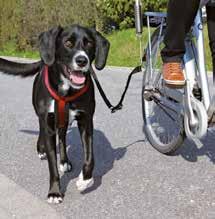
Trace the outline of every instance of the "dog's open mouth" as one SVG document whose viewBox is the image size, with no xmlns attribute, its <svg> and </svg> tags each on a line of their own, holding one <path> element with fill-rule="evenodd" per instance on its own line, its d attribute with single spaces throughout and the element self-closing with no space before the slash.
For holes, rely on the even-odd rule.
<svg viewBox="0 0 215 219">
<path fill-rule="evenodd" d="M 71 71 L 70 70 L 69 75 L 70 73 L 69 78 L 72 83 L 77 85 L 81 85 L 85 83 L 86 78 L 83 73 L 84 72 L 78 71 Z"/>
<path fill-rule="evenodd" d="M 80 86 L 84 84 L 86 80 L 86 76 L 85 75 L 82 71 L 77 71 L 69 69 L 71 68 L 66 67 L 65 70 L 66 70 L 65 72 L 67 76 L 71 83 L 75 85 Z"/>
</svg>

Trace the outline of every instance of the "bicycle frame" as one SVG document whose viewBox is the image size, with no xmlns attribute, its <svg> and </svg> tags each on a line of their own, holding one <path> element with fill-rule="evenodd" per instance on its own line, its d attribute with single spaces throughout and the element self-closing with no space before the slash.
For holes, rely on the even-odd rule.
<svg viewBox="0 0 215 219">
<path fill-rule="evenodd" d="M 190 89 L 192 89 L 195 83 L 195 79 L 197 79 L 201 88 L 202 92 L 202 99 L 206 110 L 208 110 L 211 102 L 211 100 L 208 82 L 207 73 L 205 65 L 204 46 L 203 30 L 202 15 L 201 10 L 199 10 L 195 19 L 195 20 L 192 32 L 194 39 L 196 39 L 196 47 L 194 40 L 189 37 L 185 41 L 186 52 L 184 56 L 184 62 L 185 66 L 186 78 L 187 82 L 190 83 Z M 197 70 L 196 68 L 197 65 Z"/>
<path fill-rule="evenodd" d="M 208 117 L 207 112 L 210 106 L 211 102 L 210 90 L 209 89 L 207 73 L 205 65 L 204 48 L 203 29 L 202 14 L 201 9 L 199 9 L 193 26 L 191 30 L 187 36 L 185 41 L 185 45 L 186 51 L 183 59 L 186 82 L 183 92 L 174 89 L 170 89 L 166 87 L 163 87 L 164 91 L 163 92 L 164 96 L 168 97 L 173 99 L 182 105 L 182 109 L 180 112 L 184 117 L 184 122 L 185 130 L 187 137 L 192 139 L 196 138 L 200 138 L 207 133 L 208 121 Z M 155 70 L 152 62 L 151 51 L 151 39 L 149 19 L 150 16 L 154 16 L 162 19 L 160 26 L 161 34 L 164 24 L 163 20 L 165 16 L 163 13 L 151 12 L 144 13 L 147 17 L 147 21 L 149 34 L 148 54 L 150 74 L 151 76 Z M 201 90 L 201 101 L 195 98 L 193 94 L 193 89 L 196 87 Z M 171 106 L 171 101 L 161 96 L 159 97 L 155 97 L 161 101 L 164 101 L 166 106 Z M 150 81 L 146 81 L 146 91 L 149 86 L 149 92 L 153 86 Z M 158 39 L 158 49 L 159 45 L 161 39 Z M 194 133 L 190 130 L 197 130 Z M 146 93 L 147 96 L 147 90 Z M 178 110 L 174 109 L 176 111 Z"/>
</svg>

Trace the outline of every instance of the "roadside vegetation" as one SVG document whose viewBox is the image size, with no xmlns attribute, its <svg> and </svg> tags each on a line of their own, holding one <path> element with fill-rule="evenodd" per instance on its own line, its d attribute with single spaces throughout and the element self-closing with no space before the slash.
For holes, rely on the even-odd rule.
<svg viewBox="0 0 215 219">
<path fill-rule="evenodd" d="M 108 60 L 107 64 L 110 66 L 121 66 L 132 67 L 138 65 L 139 61 L 139 42 L 136 37 L 135 28 L 131 28 L 129 29 L 114 31 L 110 34 L 106 35 L 111 44 Z M 9 42 L 9 43 L 5 45 L 5 48 L 0 50 L 0 55 L 3 56 L 7 56 L 24 57 L 28 58 L 37 59 L 39 58 L 39 54 L 38 51 L 31 51 L 33 50 L 25 51 L 18 51 L 15 49 L 16 47 L 15 43 Z M 210 50 L 208 45 L 208 41 L 207 30 L 205 27 L 205 37 L 206 57 L 207 69 L 211 71 L 212 69 L 211 57 Z M 144 29 L 143 34 L 143 48 L 145 48 L 147 41 L 147 31 L 148 30 Z"/>
<path fill-rule="evenodd" d="M 40 33 L 49 29 L 54 26 L 58 25 L 67 26 L 73 23 L 78 23 L 85 26 L 94 27 L 108 38 L 111 44 L 111 47 L 108 60 L 108 65 L 115 66 L 136 66 L 139 62 L 139 44 L 135 34 L 134 23 L 134 0 L 85 0 L 83 5 L 83 1 L 75 0 L 37 0 L 39 1 L 31 0 L 0 0 L 0 56 L 16 56 L 37 59 L 39 58 L 38 47 L 38 37 Z M 168 0 L 166 0 L 142 0 L 143 11 L 165 11 Z M 211 64 L 210 51 L 208 45 L 207 33 L 205 34 L 206 56 L 208 69 L 212 69 Z M 146 47 L 147 37 L 147 32 L 146 28 L 143 32 L 143 47 Z"/>
</svg>

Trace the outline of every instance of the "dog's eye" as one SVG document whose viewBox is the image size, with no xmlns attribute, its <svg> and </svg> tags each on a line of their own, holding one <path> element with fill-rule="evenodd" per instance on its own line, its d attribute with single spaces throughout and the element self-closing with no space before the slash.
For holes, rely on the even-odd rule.
<svg viewBox="0 0 215 219">
<path fill-rule="evenodd" d="M 84 43 L 85 46 L 89 48 L 93 47 L 94 46 L 93 41 L 85 40 Z"/>
<path fill-rule="evenodd" d="M 89 47 L 93 47 L 93 42 L 89 41 L 87 43 L 88 48 Z"/>
<path fill-rule="evenodd" d="M 69 48 L 73 48 L 74 45 L 73 42 L 72 42 L 68 40 L 64 43 L 64 46 Z"/>
</svg>

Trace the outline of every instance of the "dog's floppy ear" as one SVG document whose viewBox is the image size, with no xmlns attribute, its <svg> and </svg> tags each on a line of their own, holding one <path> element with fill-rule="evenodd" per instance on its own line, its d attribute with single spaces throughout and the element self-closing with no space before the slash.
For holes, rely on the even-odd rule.
<svg viewBox="0 0 215 219">
<path fill-rule="evenodd" d="M 101 70 L 103 69 L 106 63 L 106 62 L 108 55 L 110 45 L 109 41 L 98 32 L 94 29 L 93 28 L 93 32 L 95 36 L 96 41 L 96 45 L 95 60 L 95 65 L 96 69 Z"/>
<path fill-rule="evenodd" d="M 49 65 L 49 66 L 53 64 L 55 60 L 55 54 L 56 44 L 56 40 L 59 34 L 62 30 L 63 29 L 59 26 L 57 27 L 55 27 L 47 31 L 40 34 L 39 39 L 39 45 L 40 55 L 45 64 Z"/>
</svg>

